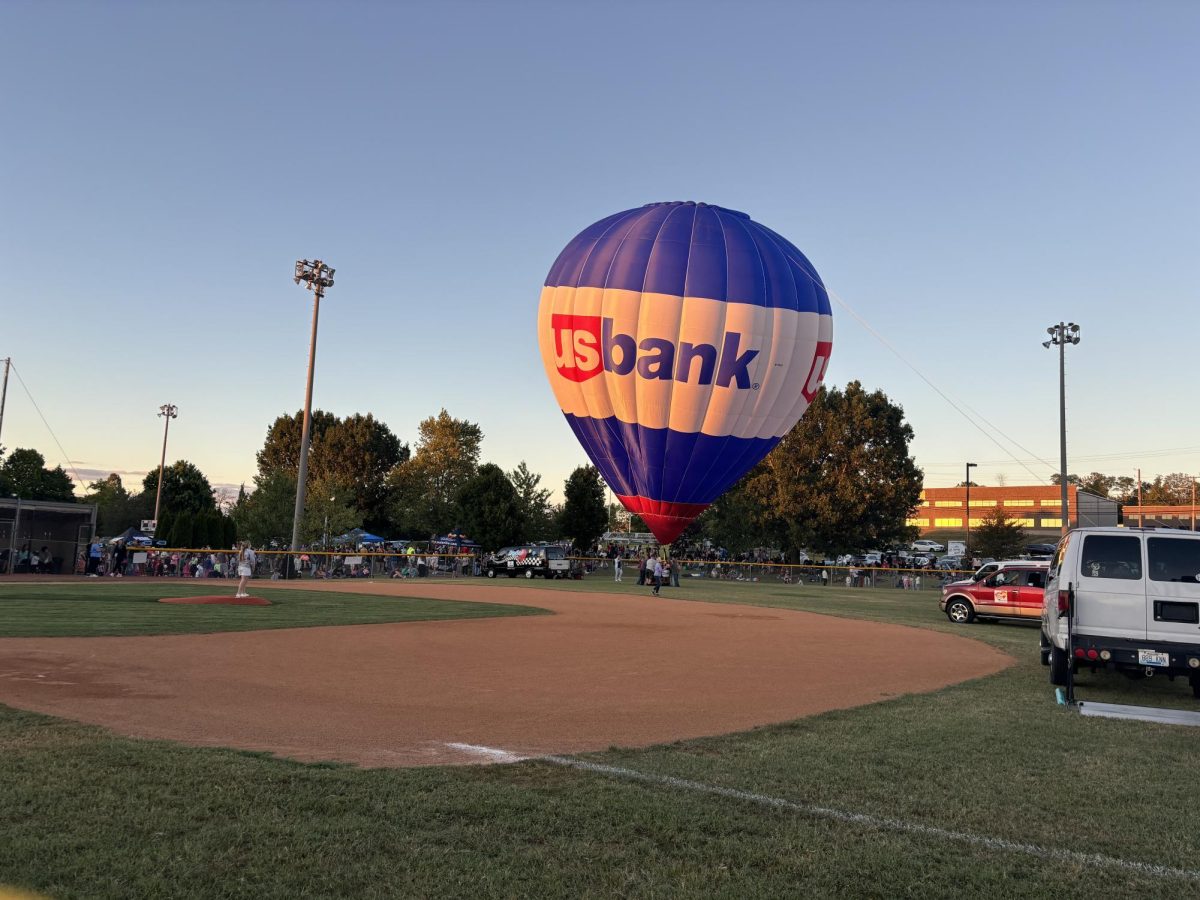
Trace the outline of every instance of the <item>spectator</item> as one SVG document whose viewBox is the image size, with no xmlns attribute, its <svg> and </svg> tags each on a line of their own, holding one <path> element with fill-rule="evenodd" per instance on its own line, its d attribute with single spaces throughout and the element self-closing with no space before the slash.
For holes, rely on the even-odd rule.
<svg viewBox="0 0 1200 900">
<path fill-rule="evenodd" d="M 128 551 L 124 541 L 118 541 L 114 549 L 112 559 L 113 563 L 112 567 L 113 571 L 108 574 L 114 577 L 123 577 L 125 570 L 128 557 Z"/>
<path fill-rule="evenodd" d="M 99 540 L 93 540 L 89 546 L 88 557 L 88 561 L 86 571 L 88 575 L 98 574 L 98 572 L 102 557 L 102 546 Z"/>
</svg>

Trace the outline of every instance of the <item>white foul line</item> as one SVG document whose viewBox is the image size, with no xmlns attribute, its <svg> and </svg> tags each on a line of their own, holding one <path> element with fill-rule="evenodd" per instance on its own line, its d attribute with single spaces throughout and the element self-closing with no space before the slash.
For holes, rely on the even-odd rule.
<svg viewBox="0 0 1200 900">
<path fill-rule="evenodd" d="M 1109 867 L 1157 877 L 1200 880 L 1200 871 L 1127 860 L 1106 855 L 1045 847 L 1040 845 L 946 829 L 934 826 L 796 802 L 776 797 L 658 774 L 640 772 L 636 770 L 586 761 L 563 756 L 525 757 L 503 750 L 467 744 L 447 744 L 448 747 L 489 757 L 499 762 L 514 762 L 530 759 L 637 782 L 660 785 L 686 791 L 723 797 L 789 811 L 812 817 L 967 844 L 991 850 L 1017 853 L 1048 860 L 1065 862 L 1092 867 Z"/>
<path fill-rule="evenodd" d="M 498 763 L 509 763 L 522 761 L 528 758 L 508 751 L 482 746 L 463 743 L 444 743 L 445 746 L 460 752 L 489 758 Z"/>
</svg>

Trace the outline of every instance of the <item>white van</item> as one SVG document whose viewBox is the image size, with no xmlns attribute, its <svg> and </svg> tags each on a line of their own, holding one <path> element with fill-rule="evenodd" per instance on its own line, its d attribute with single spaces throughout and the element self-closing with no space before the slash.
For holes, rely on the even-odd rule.
<svg viewBox="0 0 1200 900">
<path fill-rule="evenodd" d="M 1051 683 L 1065 684 L 1069 667 L 1120 671 L 1133 677 L 1158 675 L 1187 677 L 1195 695 L 1200 698 L 1200 533 L 1170 529 L 1104 527 L 1075 529 L 1060 541 L 1050 567 L 1044 596 L 1041 628 L 1042 662 L 1050 666 Z"/>
</svg>

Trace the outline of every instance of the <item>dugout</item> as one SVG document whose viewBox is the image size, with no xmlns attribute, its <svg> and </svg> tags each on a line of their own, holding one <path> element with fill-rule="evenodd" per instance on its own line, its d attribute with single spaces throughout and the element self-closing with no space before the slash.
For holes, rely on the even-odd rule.
<svg viewBox="0 0 1200 900">
<path fill-rule="evenodd" d="M 22 574 L 36 572 L 36 555 L 46 546 L 52 558 L 46 574 L 72 574 L 94 534 L 97 515 L 97 505 L 6 498 L 0 498 L 0 574 Z"/>
</svg>

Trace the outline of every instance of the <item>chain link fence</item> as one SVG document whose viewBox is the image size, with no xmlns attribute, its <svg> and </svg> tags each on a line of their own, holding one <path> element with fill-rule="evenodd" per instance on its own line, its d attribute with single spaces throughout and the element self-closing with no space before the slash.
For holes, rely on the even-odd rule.
<svg viewBox="0 0 1200 900">
<path fill-rule="evenodd" d="M 902 569 L 878 567 L 810 565 L 681 559 L 669 561 L 675 569 L 664 583 L 678 584 L 711 581 L 757 584 L 819 586 L 830 589 L 847 588 L 886 590 L 939 591 L 947 583 L 969 577 L 971 570 Z M 436 553 L 289 551 L 257 550 L 254 578 L 272 580 L 283 578 L 289 555 L 300 579 L 382 579 L 459 578 L 481 576 L 486 572 L 486 557 L 471 553 L 453 554 Z M 123 566 L 118 566 L 115 555 L 110 552 L 92 568 L 96 575 L 118 575 L 132 577 L 237 578 L 237 552 L 202 549 L 157 549 L 130 547 Z M 570 556 L 570 577 L 614 577 L 614 559 L 592 556 Z M 640 559 L 623 559 L 622 582 L 639 582 Z"/>
<path fill-rule="evenodd" d="M 671 567 L 678 566 L 678 573 L 671 572 L 671 583 L 701 580 L 724 581 L 744 583 L 815 585 L 832 588 L 860 588 L 940 591 L 944 584 L 969 577 L 973 570 L 907 569 L 876 567 L 808 565 L 754 562 L 690 560 L 671 560 Z M 606 573 L 611 579 L 615 576 L 613 559 L 599 557 L 572 557 L 590 574 Z M 638 582 L 640 559 L 623 559 L 622 581 L 633 579 Z"/>
</svg>

